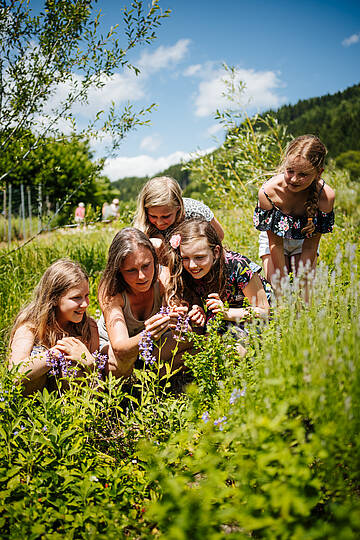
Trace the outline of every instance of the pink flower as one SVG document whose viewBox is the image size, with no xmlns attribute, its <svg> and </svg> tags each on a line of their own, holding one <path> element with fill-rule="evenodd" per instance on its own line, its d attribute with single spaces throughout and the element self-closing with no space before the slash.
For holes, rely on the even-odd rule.
<svg viewBox="0 0 360 540">
<path fill-rule="evenodd" d="M 179 247 L 181 242 L 181 235 L 179 234 L 175 234 L 171 236 L 170 240 L 170 244 L 173 249 L 175 249 Z"/>
</svg>

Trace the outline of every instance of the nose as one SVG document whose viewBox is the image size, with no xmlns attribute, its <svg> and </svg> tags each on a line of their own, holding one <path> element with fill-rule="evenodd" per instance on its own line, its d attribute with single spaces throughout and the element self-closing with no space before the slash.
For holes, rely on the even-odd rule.
<svg viewBox="0 0 360 540">
<path fill-rule="evenodd" d="M 87 308 L 89 304 L 89 298 L 84 298 L 81 303 L 80 306 L 82 308 Z"/>
<path fill-rule="evenodd" d="M 192 259 L 190 259 L 189 262 L 189 268 L 196 268 L 197 266 L 196 262 Z"/>
<path fill-rule="evenodd" d="M 143 280 L 146 277 L 144 272 L 143 270 L 139 270 L 138 278 L 139 280 Z"/>
</svg>

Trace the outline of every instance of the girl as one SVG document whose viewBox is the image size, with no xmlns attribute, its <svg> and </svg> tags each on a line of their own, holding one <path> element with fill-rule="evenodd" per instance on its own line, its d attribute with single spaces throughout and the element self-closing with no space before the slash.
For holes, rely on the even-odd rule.
<svg viewBox="0 0 360 540">
<path fill-rule="evenodd" d="M 322 234 L 332 231 L 334 223 L 334 215 L 333 208 L 335 193 L 321 178 L 324 167 L 325 158 L 327 151 L 321 140 L 313 135 L 304 135 L 295 139 L 288 145 L 284 159 L 279 168 L 280 172 L 261 187 L 258 195 L 259 199 L 254 215 L 254 226 L 261 231 L 259 255 L 263 260 L 266 278 L 272 282 L 276 273 L 281 277 L 293 270 L 297 272 L 300 264 L 315 269 L 318 245 Z"/>
<path fill-rule="evenodd" d="M 267 296 L 271 292 L 269 285 L 259 275 L 260 267 L 251 262 L 247 257 L 231 251 L 225 251 L 215 230 L 209 223 L 204 220 L 193 219 L 182 223 L 176 230 L 174 235 L 170 239 L 170 244 L 173 248 L 170 254 L 170 277 L 167 295 L 169 303 L 173 302 L 178 303 L 184 300 L 192 306 L 191 315 L 191 321 L 196 317 L 195 322 L 199 324 L 201 316 L 204 324 L 218 313 L 222 311 L 227 327 L 233 329 L 239 336 L 244 335 L 243 328 L 243 322 L 250 317 L 257 317 L 266 318 L 269 313 L 269 304 Z M 204 303 L 207 309 L 206 321 L 201 308 L 196 305 L 199 301 Z M 246 351 L 239 347 L 242 354 Z M 247 297 L 249 305 L 245 307 Z M 224 302 L 229 304 L 225 307 Z"/>
<path fill-rule="evenodd" d="M 178 352 L 173 360 L 173 367 L 177 368 L 181 363 L 181 353 L 191 346 L 186 342 L 181 342 L 177 344 L 172 335 L 171 329 L 176 323 L 179 312 L 163 313 L 161 309 L 164 287 L 158 273 L 157 257 L 153 245 L 144 233 L 134 228 L 124 228 L 116 234 L 109 249 L 107 264 L 99 285 L 99 301 L 103 314 L 99 322 L 101 352 L 109 354 L 109 370 L 117 377 L 131 375 L 135 364 L 139 367 L 140 361 L 137 362 L 141 347 L 144 346 L 143 330 L 147 331 L 147 337 L 156 341 L 165 334 L 161 352 L 162 361 L 171 361 L 174 349 L 178 344 Z"/>
<path fill-rule="evenodd" d="M 150 238 L 157 250 L 163 246 L 163 240 L 170 237 L 175 227 L 182 222 L 193 217 L 201 217 L 210 222 L 217 232 L 221 240 L 224 236 L 223 229 L 214 216 L 213 212 L 203 202 L 188 198 L 182 198 L 181 189 L 178 183 L 171 177 L 163 176 L 151 179 L 144 185 L 138 197 L 134 226 L 143 231 Z"/>
<path fill-rule="evenodd" d="M 67 366 L 70 360 L 85 368 L 93 367 L 95 363 L 92 353 L 98 349 L 99 343 L 97 326 L 94 320 L 87 316 L 86 311 L 89 301 L 89 286 L 88 277 L 84 270 L 77 263 L 64 259 L 60 259 L 51 265 L 45 272 L 35 290 L 33 300 L 24 308 L 19 313 L 15 321 L 11 332 L 10 341 L 11 353 L 9 363 L 10 367 L 17 365 L 20 372 L 26 374 L 24 382 L 26 395 L 46 386 L 50 389 L 56 389 L 56 380 L 49 373 L 54 370 L 53 359 L 64 357 Z"/>
</svg>

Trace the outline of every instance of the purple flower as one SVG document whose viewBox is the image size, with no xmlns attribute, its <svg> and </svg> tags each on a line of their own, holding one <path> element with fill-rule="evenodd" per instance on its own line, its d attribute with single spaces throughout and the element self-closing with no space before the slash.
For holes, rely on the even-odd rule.
<svg viewBox="0 0 360 540">
<path fill-rule="evenodd" d="M 219 430 L 221 430 L 222 431 L 224 426 L 227 422 L 227 417 L 225 416 L 221 417 L 220 417 L 214 421 L 214 426 L 217 426 Z"/>
<path fill-rule="evenodd" d="M 210 417 L 209 413 L 207 412 L 209 411 L 205 411 L 202 415 L 201 417 L 204 423 L 207 423 L 209 421 Z"/>
<path fill-rule="evenodd" d="M 239 398 L 244 396 L 246 392 L 246 384 L 243 389 L 243 390 L 238 389 L 240 388 L 235 388 L 232 393 L 230 397 L 229 402 L 231 405 L 235 403 Z"/>
<path fill-rule="evenodd" d="M 139 344 L 139 357 L 144 361 L 145 365 L 152 364 L 156 363 L 156 359 L 153 355 L 153 344 L 150 331 L 143 330 L 141 333 L 141 338 Z"/>
<path fill-rule="evenodd" d="M 108 361 L 108 356 L 106 355 L 100 354 L 100 352 L 95 350 L 92 354 L 93 358 L 94 358 L 95 364 L 99 372 L 98 374 L 98 378 L 102 380 L 102 371 L 105 367 Z"/>
<path fill-rule="evenodd" d="M 180 314 L 179 314 L 174 332 L 174 339 L 178 340 L 179 341 L 185 341 L 185 337 L 184 334 L 188 333 L 189 324 L 189 320 L 190 320 L 188 316 L 184 316 L 184 317 Z"/>
</svg>

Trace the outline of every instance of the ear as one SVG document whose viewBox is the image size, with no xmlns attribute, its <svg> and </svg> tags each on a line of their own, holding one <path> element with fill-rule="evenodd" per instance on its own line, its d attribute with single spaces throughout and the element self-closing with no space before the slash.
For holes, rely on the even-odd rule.
<svg viewBox="0 0 360 540">
<path fill-rule="evenodd" d="M 216 245 L 213 252 L 215 259 L 218 259 L 220 256 L 221 250 L 219 245 Z"/>
</svg>

